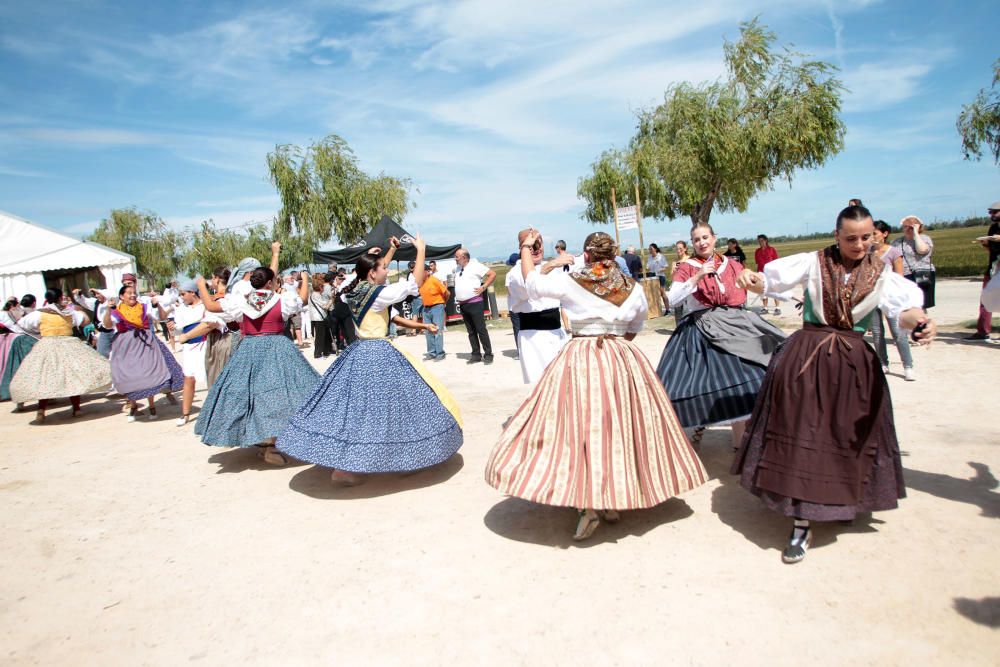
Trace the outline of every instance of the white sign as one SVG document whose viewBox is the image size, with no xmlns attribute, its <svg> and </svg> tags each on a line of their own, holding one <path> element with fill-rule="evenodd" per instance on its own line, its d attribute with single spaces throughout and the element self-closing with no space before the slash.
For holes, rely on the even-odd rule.
<svg viewBox="0 0 1000 667">
<path fill-rule="evenodd" d="M 625 207 L 617 208 L 617 229 L 620 231 L 635 229 L 638 227 L 637 216 L 637 211 L 635 206 Z"/>
</svg>

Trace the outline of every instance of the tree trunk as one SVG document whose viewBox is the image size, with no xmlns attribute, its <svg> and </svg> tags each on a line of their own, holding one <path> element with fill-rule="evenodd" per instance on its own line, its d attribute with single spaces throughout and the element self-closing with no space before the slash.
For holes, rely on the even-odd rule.
<svg viewBox="0 0 1000 667">
<path fill-rule="evenodd" d="M 717 181 L 703 200 L 697 204 L 691 214 L 692 224 L 694 226 L 704 224 L 708 224 L 714 205 L 714 203 L 721 189 L 722 185 L 721 181 Z"/>
</svg>

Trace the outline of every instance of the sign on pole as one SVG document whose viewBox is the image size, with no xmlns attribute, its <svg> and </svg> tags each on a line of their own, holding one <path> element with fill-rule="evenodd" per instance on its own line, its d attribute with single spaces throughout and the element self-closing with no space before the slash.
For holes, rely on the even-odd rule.
<svg viewBox="0 0 1000 667">
<path fill-rule="evenodd" d="M 638 218 L 636 206 L 616 208 L 616 213 L 617 227 L 618 231 L 624 231 L 638 228 Z"/>
</svg>

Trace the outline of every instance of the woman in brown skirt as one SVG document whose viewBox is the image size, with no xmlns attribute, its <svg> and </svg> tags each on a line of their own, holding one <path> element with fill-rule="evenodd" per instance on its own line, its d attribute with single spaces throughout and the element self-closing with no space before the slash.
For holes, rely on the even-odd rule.
<svg viewBox="0 0 1000 667">
<path fill-rule="evenodd" d="M 899 321 L 918 343 L 929 343 L 937 330 L 921 309 L 923 296 L 917 287 L 897 274 L 870 251 L 874 230 L 870 212 L 862 206 L 849 206 L 838 214 L 834 245 L 817 252 L 794 255 L 769 262 L 762 274 L 745 270 L 738 281 L 742 287 L 770 297 L 786 297 L 795 286 L 804 287 L 803 329 L 789 337 L 773 356 L 731 472 L 741 475 L 741 484 L 772 509 L 794 519 L 793 531 L 781 558 L 788 564 L 804 559 L 811 537 L 809 521 L 852 520 L 856 514 L 895 508 L 905 493 L 888 385 L 874 350 L 862 338 L 876 307 Z"/>
<path fill-rule="evenodd" d="M 630 277 L 624 276 L 615 263 L 616 243 L 602 231 L 587 236 L 584 249 L 585 267 L 569 272 L 559 270 L 546 274 L 535 272 L 531 249 L 540 241 L 538 232 L 530 229 L 521 246 L 521 270 L 530 299 L 557 298 L 571 324 L 573 337 L 546 368 L 533 392 L 512 417 L 491 454 L 486 470 L 486 481 L 505 494 L 548 505 L 577 508 L 580 516 L 574 539 L 581 540 L 591 536 L 600 523 L 599 510 L 609 523 L 618 520 L 618 511 L 651 507 L 705 483 L 708 475 L 684 434 L 664 388 L 644 355 L 631 341 L 644 325 L 648 310 L 645 294 Z M 573 263 L 573 256 L 565 254 L 549 263 L 552 269 Z"/>
</svg>

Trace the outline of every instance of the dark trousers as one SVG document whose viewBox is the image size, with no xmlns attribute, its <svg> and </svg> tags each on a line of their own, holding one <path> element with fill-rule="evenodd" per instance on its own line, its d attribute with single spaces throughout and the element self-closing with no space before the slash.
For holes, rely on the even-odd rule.
<svg viewBox="0 0 1000 667">
<path fill-rule="evenodd" d="M 486 357 L 492 357 L 492 348 L 485 320 L 485 301 L 466 303 L 461 303 L 461 312 L 469 337 L 473 358 L 479 358 L 483 356 L 480 350 L 480 343 Z"/>
<path fill-rule="evenodd" d="M 338 350 L 343 350 L 347 346 L 355 342 L 356 336 L 353 322 L 350 315 L 335 313 L 333 317 L 328 320 L 331 345 L 335 345 Z"/>
<path fill-rule="evenodd" d="M 318 358 L 327 356 L 333 353 L 333 342 L 330 335 L 330 331 L 327 322 L 323 320 L 313 320 L 312 325 L 314 341 L 314 358 Z"/>
<path fill-rule="evenodd" d="M 511 321 L 513 329 L 513 332 L 516 342 L 518 334 L 520 330 L 520 322 L 519 313 L 511 311 L 509 313 L 509 317 Z"/>
</svg>

